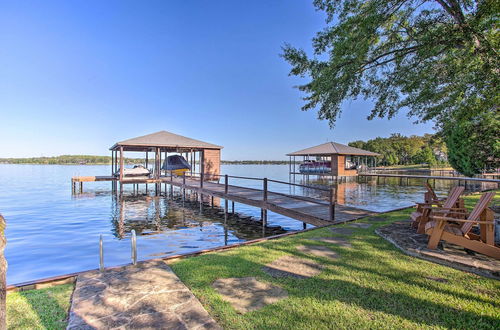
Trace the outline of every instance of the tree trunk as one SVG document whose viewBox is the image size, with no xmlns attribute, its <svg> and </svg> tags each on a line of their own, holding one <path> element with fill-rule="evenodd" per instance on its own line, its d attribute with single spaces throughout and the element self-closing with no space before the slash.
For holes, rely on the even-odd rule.
<svg viewBox="0 0 500 330">
<path fill-rule="evenodd" d="M 6 277 L 7 263 L 4 256 L 4 251 L 6 243 L 5 232 L 6 222 L 2 215 L 0 215 L 0 329 L 6 329 Z"/>
</svg>

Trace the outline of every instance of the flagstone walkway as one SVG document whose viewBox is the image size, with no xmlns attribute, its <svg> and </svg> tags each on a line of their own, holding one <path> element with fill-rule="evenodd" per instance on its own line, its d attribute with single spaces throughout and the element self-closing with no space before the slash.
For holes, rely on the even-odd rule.
<svg viewBox="0 0 500 330">
<path fill-rule="evenodd" d="M 151 262 L 142 262 L 134 266 L 127 266 L 102 272 L 96 271 L 85 273 L 78 276 L 72 302 L 67 329 L 221 329 L 206 311 L 198 300 L 173 272 L 167 264 L 161 261 L 153 261 Z"/>
</svg>

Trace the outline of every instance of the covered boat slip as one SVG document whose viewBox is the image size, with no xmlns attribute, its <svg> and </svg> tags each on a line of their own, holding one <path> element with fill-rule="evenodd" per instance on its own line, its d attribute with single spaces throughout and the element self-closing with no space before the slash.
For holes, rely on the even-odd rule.
<svg viewBox="0 0 500 330">
<path fill-rule="evenodd" d="M 372 152 L 334 142 L 329 142 L 287 154 L 289 157 L 289 169 L 290 175 L 294 175 L 298 174 L 305 175 L 332 176 L 336 177 L 353 176 L 358 175 L 358 170 L 376 166 L 376 158 L 379 154 Z M 296 157 L 302 157 L 303 161 L 297 170 Z"/>
<path fill-rule="evenodd" d="M 159 183 L 162 171 L 166 172 L 184 169 L 189 169 L 190 172 L 199 172 L 217 175 L 220 174 L 220 151 L 222 147 L 217 145 L 193 139 L 165 131 L 161 131 L 155 133 L 126 140 L 115 143 L 110 149 L 112 153 L 112 167 L 111 172 L 112 176 L 117 177 L 117 182 L 121 185 L 125 183 Z M 140 152 L 145 154 L 145 168 L 150 170 L 150 174 L 143 177 L 137 177 L 126 175 L 125 170 L 124 157 L 124 152 Z M 176 159 L 175 164 L 168 164 L 168 159 Z M 150 159 L 150 153 L 153 153 L 154 158 Z M 169 158 L 169 154 L 178 156 Z"/>
</svg>

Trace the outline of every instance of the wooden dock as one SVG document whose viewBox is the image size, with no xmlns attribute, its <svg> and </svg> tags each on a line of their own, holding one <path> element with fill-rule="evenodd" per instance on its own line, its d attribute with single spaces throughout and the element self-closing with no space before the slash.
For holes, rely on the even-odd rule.
<svg viewBox="0 0 500 330">
<path fill-rule="evenodd" d="M 371 215 L 376 214 L 376 212 L 369 211 L 347 206 L 333 203 L 333 219 L 332 217 L 330 204 L 326 201 L 300 196 L 290 195 L 257 189 L 238 186 L 228 185 L 212 182 L 205 181 L 200 187 L 200 180 L 196 178 L 168 177 L 162 177 L 163 182 L 186 189 L 195 191 L 201 194 L 217 197 L 271 211 L 306 223 L 318 226 L 344 222 Z"/>
<path fill-rule="evenodd" d="M 162 176 L 158 179 L 142 178 L 123 179 L 121 184 L 154 184 L 158 185 L 165 184 L 180 187 L 183 191 L 190 190 L 202 195 L 221 198 L 225 200 L 227 210 L 227 200 L 259 208 L 264 212 L 264 220 L 266 219 L 268 210 L 312 225 L 319 226 L 344 222 L 376 214 L 376 212 L 364 210 L 335 203 L 335 194 L 334 190 L 266 179 L 229 176 L 219 176 L 225 183 L 201 180 L 200 177 L 192 176 L 179 177 L 173 176 Z M 267 186 L 268 181 L 282 184 L 298 186 L 307 189 L 317 189 L 329 194 L 331 202 L 313 198 L 268 191 Z M 226 184 L 228 178 L 238 178 L 254 180 L 260 180 L 263 184 L 263 189 L 258 189 Z M 73 193 L 78 183 L 97 181 L 118 181 L 116 177 L 72 177 Z"/>
</svg>

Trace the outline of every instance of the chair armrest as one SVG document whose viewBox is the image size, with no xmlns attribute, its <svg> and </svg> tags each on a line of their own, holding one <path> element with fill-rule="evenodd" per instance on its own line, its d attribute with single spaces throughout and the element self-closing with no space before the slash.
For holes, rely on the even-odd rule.
<svg viewBox="0 0 500 330">
<path fill-rule="evenodd" d="M 425 207 L 425 206 L 422 208 L 431 209 L 432 211 L 439 212 L 439 211 L 446 212 L 451 212 L 453 211 L 457 213 L 466 213 L 469 211 L 465 208 L 453 208 L 435 207 L 431 207 L 433 206 Z"/>
<path fill-rule="evenodd" d="M 439 221 L 450 222 L 472 223 L 483 224 L 494 224 L 494 222 L 492 221 L 479 221 L 464 219 L 459 219 L 447 217 L 437 216 L 431 216 L 430 219 L 434 219 Z"/>
</svg>

